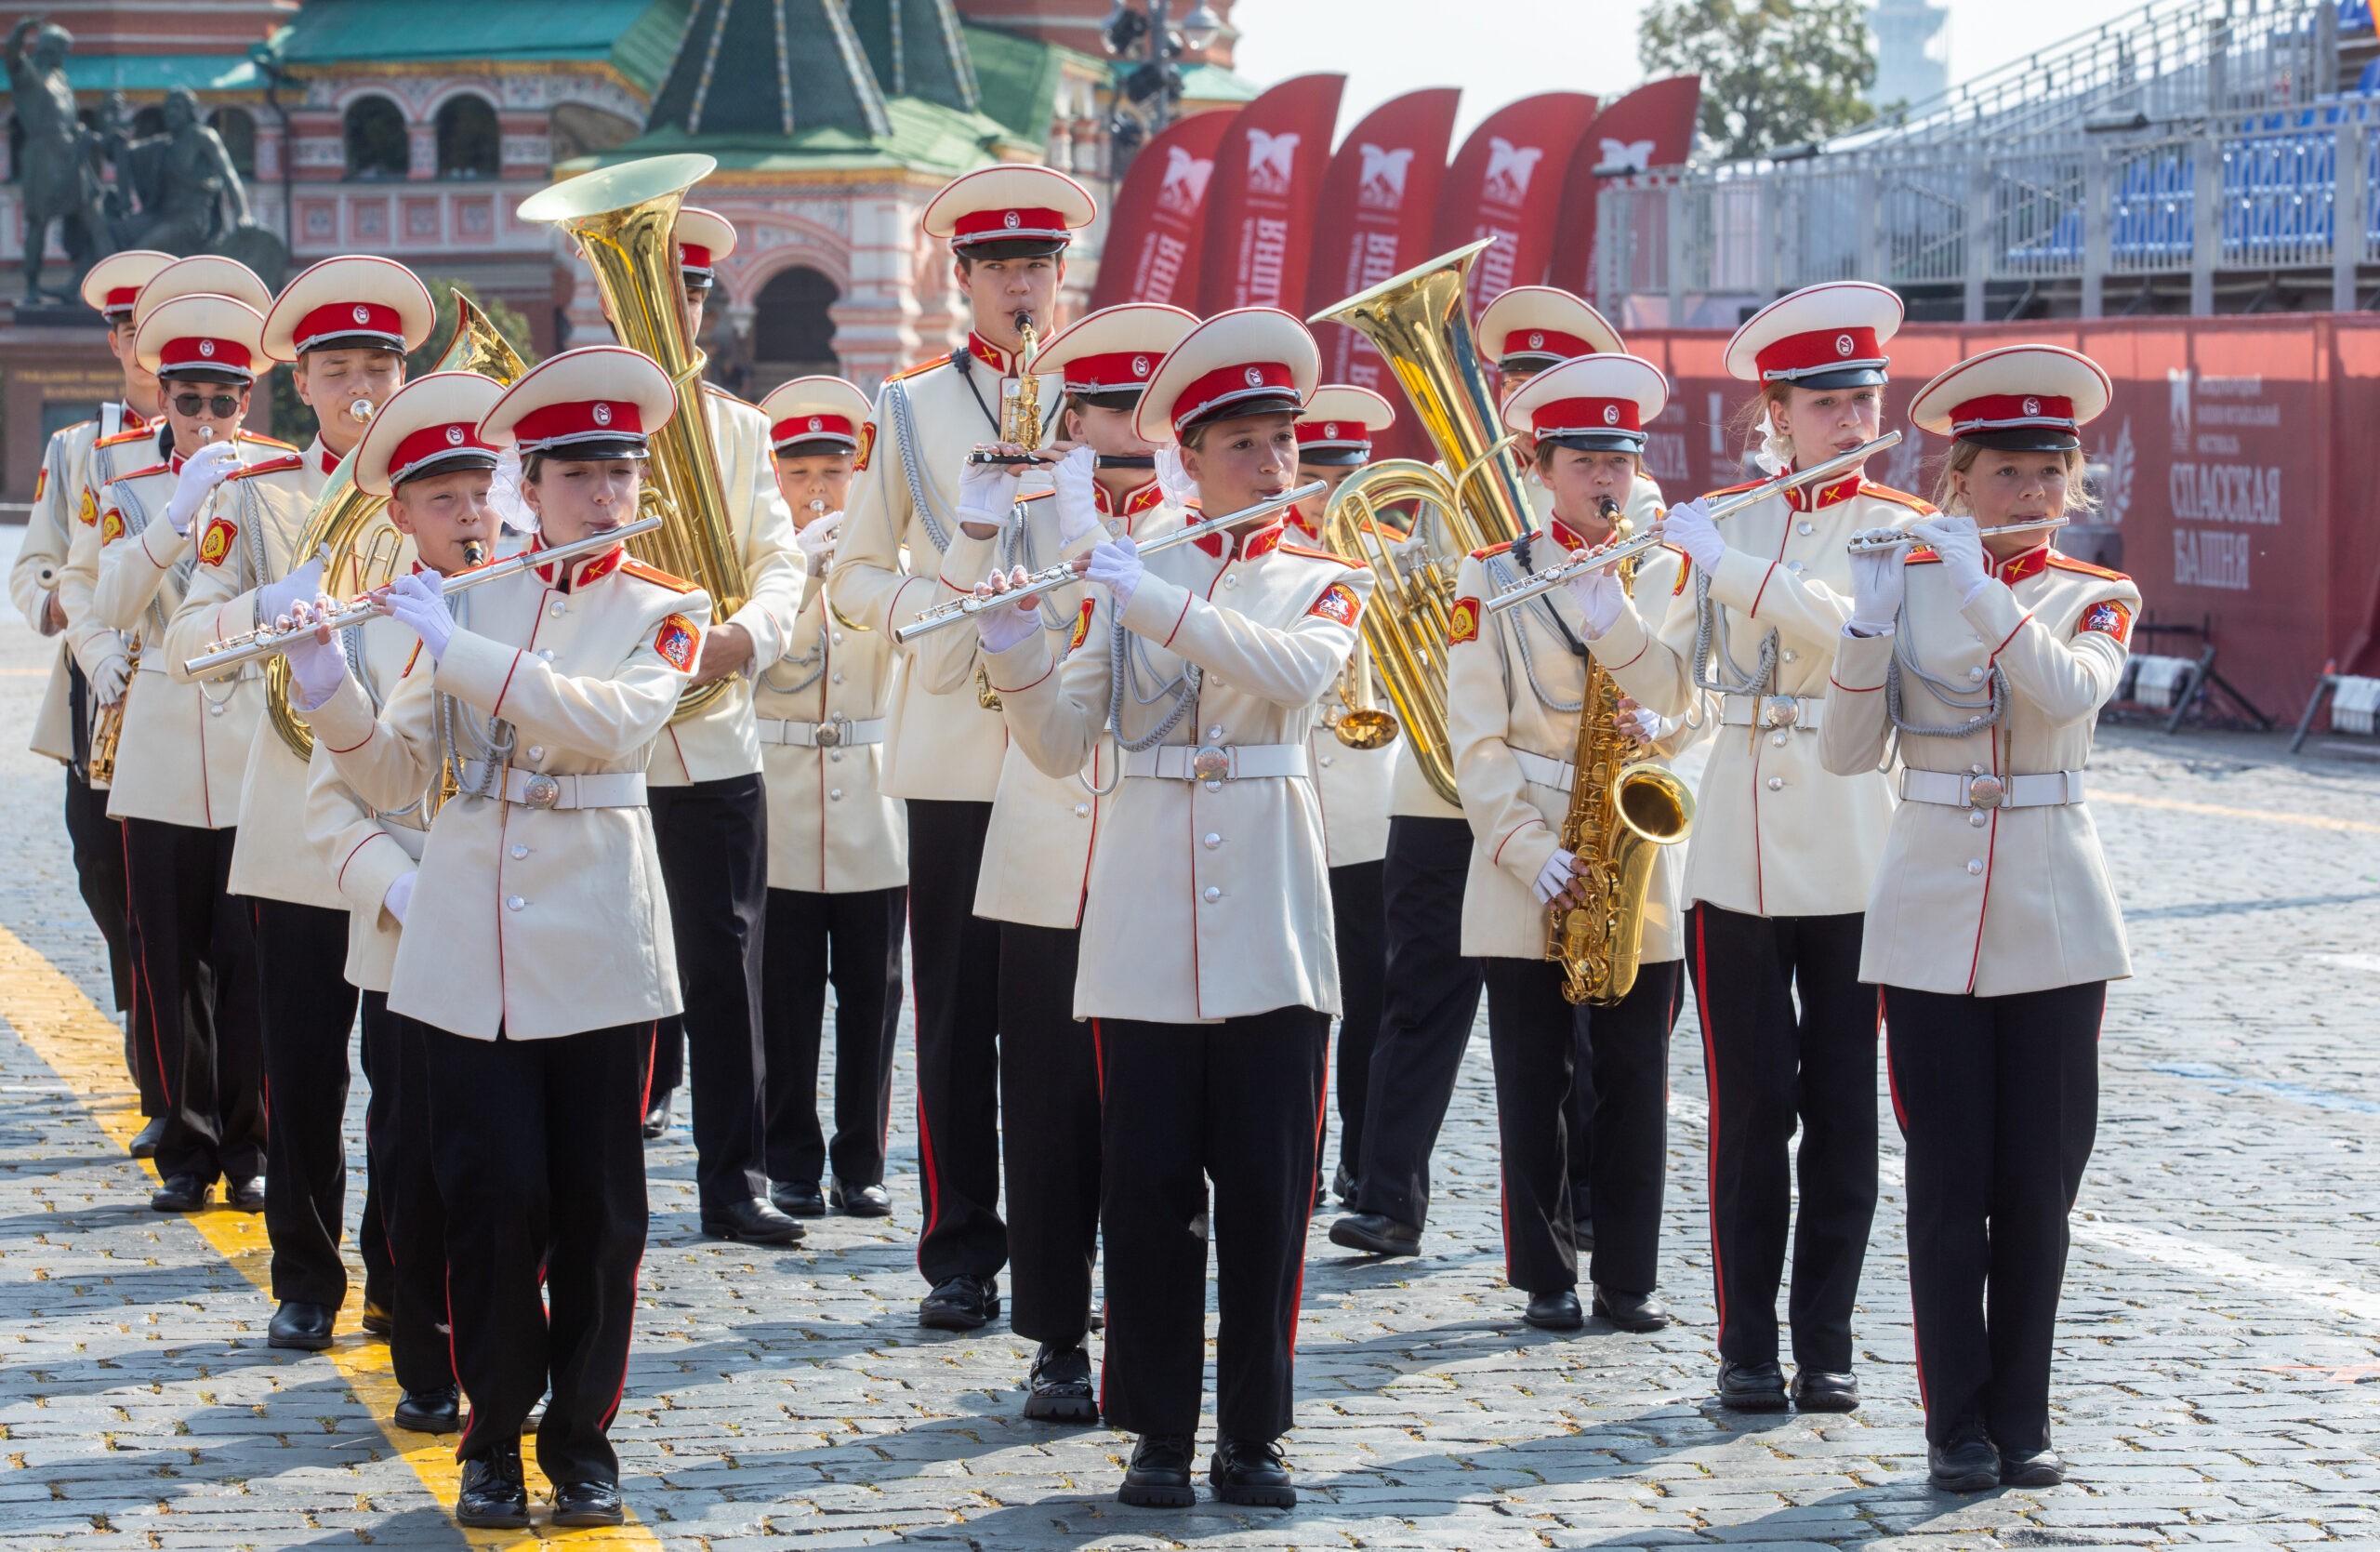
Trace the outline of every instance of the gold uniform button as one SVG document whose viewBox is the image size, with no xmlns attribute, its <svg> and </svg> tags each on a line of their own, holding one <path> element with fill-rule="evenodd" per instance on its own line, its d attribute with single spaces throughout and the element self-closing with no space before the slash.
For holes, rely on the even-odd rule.
<svg viewBox="0 0 2380 1552">
<path fill-rule="evenodd" d="M 514 843 L 509 849 L 509 854 L 513 859 L 524 859 L 529 854 L 529 849 L 525 844 Z"/>
<path fill-rule="evenodd" d="M 511 895 L 506 901 L 507 909 L 517 912 L 525 909 L 527 902 L 524 897 L 518 895 Z"/>
<path fill-rule="evenodd" d="M 1223 892 L 1218 887 L 1210 885 L 1203 891 L 1202 897 L 1208 903 L 1211 904 L 1220 900 Z"/>
</svg>

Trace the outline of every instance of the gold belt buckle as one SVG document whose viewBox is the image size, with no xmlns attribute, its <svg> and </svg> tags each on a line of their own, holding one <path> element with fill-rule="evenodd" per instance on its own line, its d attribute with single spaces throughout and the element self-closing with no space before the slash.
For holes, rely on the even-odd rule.
<svg viewBox="0 0 2380 1552">
<path fill-rule="evenodd" d="M 1761 726 L 1771 729 L 1784 729 L 1793 727 L 1798 720 L 1798 704 L 1795 697 L 1788 696 L 1775 696 L 1763 698 L 1761 709 Z"/>
<path fill-rule="evenodd" d="M 1999 776 L 1986 774 L 1972 776 L 1967 783 L 1968 806 L 1980 810 L 1995 809 L 2004 805 L 2006 799 L 2006 786 Z"/>
<path fill-rule="evenodd" d="M 1227 749 L 1212 745 L 1198 747 L 1192 755 L 1191 767 L 1193 776 L 1199 781 L 1214 783 L 1229 778 L 1231 772 L 1231 755 Z"/>
<path fill-rule="evenodd" d="M 526 783 L 523 789 L 522 800 L 527 805 L 547 809 L 554 807 L 561 796 L 561 788 L 558 780 L 550 775 L 537 774 Z"/>
</svg>

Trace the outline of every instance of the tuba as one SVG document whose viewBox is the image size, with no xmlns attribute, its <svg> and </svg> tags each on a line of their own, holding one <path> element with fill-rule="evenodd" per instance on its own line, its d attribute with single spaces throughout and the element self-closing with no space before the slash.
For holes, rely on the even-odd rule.
<svg viewBox="0 0 2380 1552">
<path fill-rule="evenodd" d="M 590 270 L 619 342 L 653 359 L 673 380 L 677 409 L 668 424 L 653 435 L 645 510 L 662 514 L 664 526 L 629 546 L 645 562 L 694 583 L 710 595 L 714 620 L 726 620 L 749 598 L 749 585 L 726 505 L 701 375 L 707 361 L 687 335 L 680 257 L 672 233 L 684 193 L 716 168 L 715 159 L 698 153 L 642 158 L 566 179 L 533 195 L 520 206 L 521 219 L 554 223 L 571 234 Z M 727 690 L 730 681 L 721 679 L 684 692 L 676 717 L 696 713 Z"/>
<path fill-rule="evenodd" d="M 364 494 L 353 482 L 354 450 L 337 466 L 292 551 L 294 564 L 317 555 L 326 556 L 322 590 L 334 599 L 357 596 L 389 581 L 406 556 L 407 540 L 384 518 L 388 498 Z M 477 372 L 508 385 L 525 370 L 525 363 L 470 298 L 457 291 L 456 333 L 432 370 Z M 292 677 L 286 657 L 275 655 L 267 665 L 267 716 L 284 743 L 302 761 L 310 758 L 314 745 L 311 729 L 291 702 Z"/>
<path fill-rule="evenodd" d="M 1384 459 L 1347 478 L 1323 514 L 1322 541 L 1337 556 L 1374 573 L 1375 595 L 1360 620 L 1367 650 L 1407 735 L 1419 769 L 1444 802 L 1459 803 L 1446 715 L 1446 659 L 1457 565 L 1468 551 L 1512 540 L 1531 526 L 1512 435 L 1500 435 L 1496 404 L 1464 306 L 1470 267 L 1492 238 L 1448 253 L 1315 315 L 1309 323 L 1342 323 L 1361 332 L 1385 359 L 1444 461 L 1444 469 L 1409 459 Z M 1416 510 L 1409 544 L 1379 520 L 1382 511 L 1409 506 Z"/>
</svg>

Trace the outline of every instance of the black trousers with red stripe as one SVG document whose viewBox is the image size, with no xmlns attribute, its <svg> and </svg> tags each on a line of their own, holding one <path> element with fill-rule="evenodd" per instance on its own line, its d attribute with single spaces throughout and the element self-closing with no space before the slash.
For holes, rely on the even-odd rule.
<svg viewBox="0 0 2380 1552">
<path fill-rule="evenodd" d="M 1942 1443 L 1963 1424 L 1980 1421 L 2002 1450 L 2028 1452 L 2049 1447 L 2048 1394 L 2056 1315 L 2069 1246 L 2069 1218 L 2096 1136 L 2098 1039 L 2105 1002 L 2104 981 L 1998 997 L 1950 996 L 1888 986 L 1884 988 L 1893 1101 L 1905 1141 L 1909 1267 L 1921 1386 L 1929 1442 Z"/>
<path fill-rule="evenodd" d="M 425 1026 L 388 1012 L 386 992 L 365 991 L 361 994 L 362 1053 L 370 1091 L 366 1114 L 366 1144 L 372 1187 L 359 1236 L 367 1251 L 377 1238 L 387 1269 L 386 1306 L 393 1318 L 390 1344 L 393 1372 L 400 1386 L 409 1391 L 435 1391 L 455 1385 L 453 1355 L 446 1327 L 445 1213 L 437 1185 L 430 1134 Z M 376 1280 L 367 1255 L 367 1297 L 372 1295 Z"/>
<path fill-rule="evenodd" d="M 972 905 L 992 805 L 988 803 L 909 800 L 906 806 L 912 864 L 932 884 L 910 891 L 909 920 L 917 1050 L 919 1123 L 926 1220 L 917 1251 L 919 1271 L 933 1285 L 961 1274 L 994 1278 L 1007 1261 L 1007 1232 L 1000 1215 L 999 923 L 973 915 Z"/>
<path fill-rule="evenodd" d="M 1073 1018 L 1079 932 L 1002 922 L 1000 926 L 999 1041 L 1012 1329 L 1023 1337 L 1061 1347 L 1078 1345 L 1089 1333 L 1102 1191 L 1102 1119 L 1098 1065 L 1091 1024 Z"/>
<path fill-rule="evenodd" d="M 1851 1319 L 1877 1195 L 1876 1072 L 1879 1001 L 1875 988 L 1858 981 L 1864 915 L 1762 918 L 1703 903 L 1692 907 L 1688 957 L 1703 1029 L 1710 1099 L 1710 1187 L 1721 1358 L 1746 1364 L 1778 1358 L 1776 1303 L 1791 1224 L 1793 1254 L 1790 1312 L 1793 1359 L 1804 1369 L 1847 1373 L 1853 1359 Z M 1798 1123 L 1799 1150 L 1789 1153 Z"/>
<path fill-rule="evenodd" d="M 1101 1019 L 1096 1026 L 1102 1080 L 1105 1179 L 1102 1202 L 1107 1301 L 1101 1403 L 1107 1423 L 1135 1434 L 1194 1435 L 1201 1410 L 1209 1239 L 1214 1240 L 1220 1320 L 1216 1351 L 1218 1426 L 1223 1438 L 1275 1439 L 1292 1425 L 1295 1329 L 1326 1085 L 1329 1015 L 1306 1008 L 1286 1008 L 1217 1023 L 1183 1026 Z"/>
<path fill-rule="evenodd" d="M 902 957 L 907 891 L 895 887 L 840 894 L 772 889 L 767 892 L 763 1007 L 766 1063 L 765 1161 L 771 1181 L 815 1186 L 830 1164 L 836 1178 L 851 1186 L 880 1185 L 883 1179 L 892 1080 L 902 997 Z M 830 1141 L 818 1124 L 817 1094 L 826 990 L 835 989 L 834 1133 Z"/>
<path fill-rule="evenodd" d="M 343 976 L 349 933 L 349 912 L 271 899 L 247 898 L 256 943 L 263 1048 L 264 1098 L 268 1119 L 265 1220 L 271 1249 L 272 1296 L 337 1308 L 346 1298 L 347 1274 L 339 1247 L 345 1221 L 347 1170 L 344 1122 L 350 1086 L 349 1041 L 356 1021 L 358 992 Z"/>
<path fill-rule="evenodd" d="M 92 789 L 72 765 L 65 772 L 64 816 L 79 891 L 106 946 L 110 967 L 113 1006 L 126 1015 L 126 1061 L 139 1094 L 143 1117 L 163 1115 L 165 1107 L 153 1047 L 142 1024 L 129 924 L 125 841 L 122 822 L 107 816 L 108 790 Z M 81 704 L 83 683 L 78 670 L 73 676 L 76 704 Z"/>
<path fill-rule="evenodd" d="M 483 1458 L 514 1440 L 540 1394 L 549 1397 L 536 1439 L 538 1465 L 554 1482 L 618 1479 L 617 1458 L 606 1435 L 624 1387 L 648 1215 L 641 1123 L 656 1026 L 640 1023 L 535 1041 L 469 1039 L 423 1024 L 418 1027 L 428 1086 L 430 1137 L 436 1185 L 446 1210 L 447 1307 L 456 1379 L 470 1406 L 456 1458 Z"/>
<path fill-rule="evenodd" d="M 188 1174 L 207 1181 L 254 1179 L 264 1168 L 265 1121 L 261 1100 L 259 1015 L 254 940 L 247 903 L 225 893 L 236 830 L 203 829 L 138 818 L 124 820 L 129 912 L 144 1026 L 150 1035 L 165 1103 L 165 1124 L 153 1161 L 161 1179 Z"/>
<path fill-rule="evenodd" d="M 1338 1026 L 1335 1091 L 1340 1121 L 1339 1165 L 1351 1179 L 1360 1173 L 1372 1058 L 1381 1026 L 1387 960 L 1383 895 L 1384 859 L 1333 868 L 1329 872 L 1342 1010 Z"/>
<path fill-rule="evenodd" d="M 1573 1005 L 1563 997 L 1561 967 L 1542 959 L 1490 958 L 1484 962 L 1502 1167 L 1503 1218 L 1508 1281 L 1534 1297 L 1577 1286 L 1579 1232 L 1572 1193 L 1571 1098 L 1582 1047 L 1593 1076 L 1590 1177 L 1599 1209 L 1590 1271 L 1594 1284 L 1620 1292 L 1648 1294 L 1656 1287 L 1666 1141 L 1667 1059 L 1684 977 L 1679 961 L 1644 964 L 1630 993 L 1611 1008 Z"/>
</svg>

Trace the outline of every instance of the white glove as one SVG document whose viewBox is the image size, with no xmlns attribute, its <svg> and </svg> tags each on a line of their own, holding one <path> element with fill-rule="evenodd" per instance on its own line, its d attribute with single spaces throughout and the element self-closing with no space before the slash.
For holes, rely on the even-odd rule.
<svg viewBox="0 0 2380 1552">
<path fill-rule="evenodd" d="M 1905 596 L 1904 562 L 1911 545 L 1905 540 L 1878 550 L 1854 550 L 1850 557 L 1854 602 L 1848 626 L 1852 634 L 1870 637 L 1892 634 Z M 1853 536 L 1855 541 L 1897 535 L 1896 529 L 1867 529 Z"/>
<path fill-rule="evenodd" d="M 1178 444 L 1169 444 L 1157 448 L 1155 455 L 1154 472 L 1163 496 L 1169 504 L 1179 506 L 1197 493 L 1197 486 L 1187 474 L 1183 463 Z"/>
<path fill-rule="evenodd" d="M 1055 466 L 1055 498 L 1062 542 L 1070 544 L 1100 527 L 1101 520 L 1096 502 L 1094 471 L 1096 456 L 1089 446 L 1078 446 Z"/>
<path fill-rule="evenodd" d="M 986 609 L 975 615 L 980 646 L 986 655 L 998 655 L 1026 641 L 1040 628 L 1038 601 L 1028 599 L 1014 606 Z M 1007 590 L 1008 584 L 1024 584 L 1028 575 L 1021 565 L 1006 576 L 997 571 L 975 590 L 978 597 L 992 597 Z"/>
<path fill-rule="evenodd" d="M 393 881 L 384 895 L 383 907 L 402 925 L 405 923 L 410 902 L 413 896 L 418 874 L 416 869 L 401 874 Z"/>
<path fill-rule="evenodd" d="M 1143 577 L 1144 567 L 1138 555 L 1138 546 L 1129 533 L 1097 545 L 1091 552 L 1086 577 L 1108 589 L 1117 614 L 1119 617 L 1128 605 Z"/>
<path fill-rule="evenodd" d="M 1549 905 L 1568 888 L 1574 876 L 1574 854 L 1558 846 L 1541 869 L 1532 887 L 1540 905 Z"/>
<path fill-rule="evenodd" d="M 123 697 L 129 680 L 130 667 L 127 657 L 120 654 L 109 657 L 88 678 L 89 687 L 97 702 L 103 707 L 112 707 L 119 703 Z"/>
<path fill-rule="evenodd" d="M 957 512 L 959 523 L 1004 529 L 1011 518 L 1024 465 L 976 464 L 970 462 L 961 476 Z"/>
<path fill-rule="evenodd" d="M 296 698 L 300 709 L 311 711 L 323 706 L 337 689 L 349 670 L 345 654 L 336 636 L 324 643 L 311 632 L 293 639 L 284 650 L 298 693 Z M 292 604 L 288 614 L 293 622 L 302 624 L 315 617 L 316 607 L 302 603 Z M 330 607 L 328 599 L 319 601 L 322 610 Z"/>
<path fill-rule="evenodd" d="M 254 595 L 255 616 L 258 625 L 271 625 L 296 604 L 311 602 L 320 594 L 324 564 L 322 557 L 318 555 L 279 580 L 258 587 Z"/>
<path fill-rule="evenodd" d="M 1625 590 L 1608 568 L 1601 568 L 1571 577 L 1564 586 L 1581 612 L 1589 640 L 1600 639 L 1615 626 L 1625 606 Z"/>
<path fill-rule="evenodd" d="M 1947 575 L 1960 590 L 1963 607 L 1971 602 L 1991 582 L 1976 523 L 1971 515 L 1939 515 L 1911 525 L 1908 532 L 1926 541 L 1939 554 Z"/>
<path fill-rule="evenodd" d="M 1695 565 L 1707 572 L 1715 569 L 1726 548 L 1703 500 L 1699 498 L 1667 509 L 1659 523 L 1664 542 L 1685 553 Z"/>
<path fill-rule="evenodd" d="M 1620 712 L 1618 722 L 1619 730 L 1649 744 L 1658 741 L 1663 730 L 1663 721 L 1659 714 L 1647 708 L 1640 706 L 1625 709 Z"/>
<path fill-rule="evenodd" d="M 236 467 L 239 454 L 234 441 L 228 439 L 209 444 L 185 460 L 175 489 L 165 511 L 177 535 L 188 537 L 192 524 L 205 501 Z"/>
<path fill-rule="evenodd" d="M 443 579 L 437 572 L 426 571 L 399 577 L 387 592 L 389 614 L 415 631 L 435 662 L 442 657 L 456 630 L 453 617 L 443 600 Z"/>
<path fill-rule="evenodd" d="M 823 575 L 828 567 L 839 540 L 844 514 L 839 511 L 824 514 L 795 532 L 796 546 L 807 560 L 809 571 L 813 575 Z"/>
</svg>

